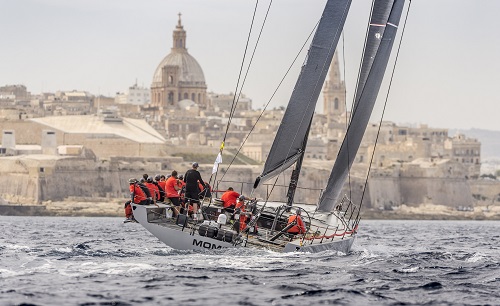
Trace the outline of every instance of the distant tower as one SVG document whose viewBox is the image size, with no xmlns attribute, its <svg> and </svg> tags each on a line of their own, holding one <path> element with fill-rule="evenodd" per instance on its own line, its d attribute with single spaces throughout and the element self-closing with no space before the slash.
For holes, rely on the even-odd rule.
<svg viewBox="0 0 500 306">
<path fill-rule="evenodd" d="M 154 74 L 151 89 L 151 99 L 152 105 L 164 109 L 175 108 L 181 100 L 188 99 L 194 101 L 201 109 L 206 108 L 207 103 L 206 86 L 203 70 L 194 57 L 189 54 L 186 47 L 186 42 L 187 36 L 181 21 L 181 15 L 179 12 L 179 17 L 177 25 L 173 32 L 173 45 L 170 52 L 159 64 Z"/>
<path fill-rule="evenodd" d="M 345 112 L 345 86 L 344 82 L 340 79 L 340 73 L 338 57 L 338 52 L 336 51 L 332 60 L 329 71 L 329 76 L 328 80 L 324 83 L 323 94 L 324 102 L 323 111 L 327 116 L 329 121 L 335 117 L 337 117 Z"/>
</svg>

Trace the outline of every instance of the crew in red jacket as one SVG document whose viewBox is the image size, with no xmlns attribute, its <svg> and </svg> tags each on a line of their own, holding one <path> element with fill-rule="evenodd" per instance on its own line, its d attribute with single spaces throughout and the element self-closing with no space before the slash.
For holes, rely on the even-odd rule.
<svg viewBox="0 0 500 306">
<path fill-rule="evenodd" d="M 288 220 L 288 224 L 290 224 L 295 221 L 296 221 L 296 224 L 287 231 L 288 233 L 293 234 L 302 234 L 306 232 L 306 228 L 305 225 L 300 216 L 301 212 L 301 208 L 297 209 L 297 210 L 295 215 L 291 215 Z"/>
<path fill-rule="evenodd" d="M 149 190 L 154 203 L 160 199 L 160 193 L 158 188 L 153 182 L 153 178 L 149 176 L 145 184 Z"/>
<path fill-rule="evenodd" d="M 236 205 L 237 200 L 240 196 L 240 194 L 234 191 L 235 190 L 231 187 L 229 187 L 227 191 L 221 196 L 221 200 L 223 201 L 223 207 L 226 208 L 230 208 L 234 209 Z"/>
<path fill-rule="evenodd" d="M 137 183 L 137 179 L 132 178 L 130 179 L 129 180 L 129 190 L 131 194 L 131 201 L 136 204 L 145 205 L 149 204 L 148 203 L 147 197 L 146 195 Z"/>
</svg>

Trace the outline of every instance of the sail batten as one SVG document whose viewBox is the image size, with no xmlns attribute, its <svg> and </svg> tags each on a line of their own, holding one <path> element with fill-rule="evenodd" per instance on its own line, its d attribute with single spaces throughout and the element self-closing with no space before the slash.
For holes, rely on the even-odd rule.
<svg viewBox="0 0 500 306">
<path fill-rule="evenodd" d="M 368 47 L 364 50 L 375 50 L 375 55 L 370 64 L 364 66 L 366 77 L 362 85 L 358 85 L 358 95 L 352 115 L 351 123 L 348 128 L 334 165 L 326 187 L 318 205 L 318 211 L 327 212 L 332 211 L 336 204 L 353 162 L 354 158 L 359 147 L 374 106 L 382 81 L 387 65 L 396 34 L 398 24 L 401 17 L 404 4 L 404 0 L 395 0 L 391 5 L 390 1 L 375 0 L 375 4 L 385 5 L 389 5 L 390 12 L 385 23 L 394 26 L 385 27 L 383 35 L 380 38 L 380 42 L 375 42 L 377 48 Z M 376 8 L 372 11 L 384 11 L 384 8 Z"/>
<path fill-rule="evenodd" d="M 319 94 L 321 90 L 343 28 L 351 2 L 351 0 L 328 0 L 309 49 L 305 63 L 302 68 L 289 102 L 264 166 L 262 173 L 257 179 L 253 188 L 257 188 L 258 184 L 279 174 L 295 163 L 304 152 L 306 141 Z"/>
</svg>

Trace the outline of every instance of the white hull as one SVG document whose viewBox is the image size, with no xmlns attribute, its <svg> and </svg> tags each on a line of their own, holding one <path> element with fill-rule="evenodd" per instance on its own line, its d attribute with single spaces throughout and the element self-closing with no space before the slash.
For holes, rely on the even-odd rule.
<svg viewBox="0 0 500 306">
<path fill-rule="evenodd" d="M 289 252 L 299 251 L 302 252 L 317 252 L 329 250 L 338 251 L 344 253 L 349 252 L 355 239 L 355 235 L 321 240 L 309 240 L 295 239 L 281 244 L 267 241 L 261 236 L 250 236 L 240 243 L 228 242 L 205 236 L 201 236 L 196 227 L 189 223 L 185 227 L 175 224 L 174 220 L 165 217 L 165 211 L 169 206 L 164 204 L 152 205 L 137 205 L 133 204 L 133 211 L 135 219 L 152 234 L 165 244 L 175 249 L 182 250 L 200 250 L 242 247 L 269 249 L 274 251 Z"/>
</svg>

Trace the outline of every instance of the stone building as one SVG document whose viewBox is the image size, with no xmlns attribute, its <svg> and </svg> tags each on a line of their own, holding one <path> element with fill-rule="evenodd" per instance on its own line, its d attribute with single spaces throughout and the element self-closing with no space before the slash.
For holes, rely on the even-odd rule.
<svg viewBox="0 0 500 306">
<path fill-rule="evenodd" d="M 88 92 L 82 91 L 72 90 L 74 91 L 59 91 L 54 94 L 47 95 L 47 99 L 43 101 L 43 107 L 46 112 L 46 115 L 50 114 L 58 116 L 73 115 L 87 115 L 93 112 L 94 104 L 94 96 Z"/>
<path fill-rule="evenodd" d="M 138 86 L 137 83 L 128 88 L 128 90 L 124 93 L 118 93 L 115 98 L 115 104 L 122 104 L 143 105 L 148 104 L 152 101 L 150 96 L 151 92 L 148 88 Z"/>
<path fill-rule="evenodd" d="M 161 115 L 167 109 L 175 108 L 181 100 L 189 99 L 195 102 L 201 109 L 205 109 L 207 105 L 206 85 L 203 70 L 194 57 L 189 54 L 186 45 L 187 36 L 185 31 L 181 22 L 181 14 L 179 14 L 178 24 L 173 32 L 173 45 L 170 52 L 159 64 L 154 74 L 151 89 L 151 101 L 152 105 L 159 108 Z"/>
<path fill-rule="evenodd" d="M 224 94 L 219 94 L 211 92 L 208 95 L 209 107 L 214 110 L 219 112 L 224 111 L 230 112 L 233 104 L 234 97 L 234 93 Z M 252 109 L 252 100 L 243 94 L 242 94 L 237 101 L 235 112 L 248 111 Z"/>
<path fill-rule="evenodd" d="M 346 96 L 346 90 L 345 86 L 344 81 L 341 80 L 340 73 L 338 57 L 338 52 L 335 52 L 333 59 L 330 66 L 328 80 L 324 83 L 323 92 L 324 103 L 323 106 L 323 112 L 332 120 L 337 117 L 343 114 L 346 110 L 345 106 Z"/>
<path fill-rule="evenodd" d="M 13 131 L 16 147 L 20 144 L 27 145 L 34 145 L 42 143 L 42 135 L 44 130 L 50 130 L 54 132 L 57 146 L 80 145 L 94 152 L 98 158 L 106 159 L 112 156 L 133 156 L 138 157 L 167 156 L 167 146 L 164 138 L 142 119 L 121 118 L 111 117 L 104 114 L 104 116 L 89 115 L 85 116 L 56 116 L 13 121 L 0 121 L 0 130 Z"/>
<path fill-rule="evenodd" d="M 6 85 L 0 87 L 0 100 L 6 99 L 11 100 L 29 100 L 31 96 L 30 92 L 28 92 L 26 86 L 22 85 Z"/>
<path fill-rule="evenodd" d="M 468 175 L 475 178 L 479 177 L 481 164 L 480 157 L 480 151 L 481 143 L 476 139 L 467 138 L 464 134 L 459 134 L 451 138 L 447 139 L 444 143 L 444 147 L 446 150 L 450 159 L 462 164 L 468 171 Z"/>
</svg>

